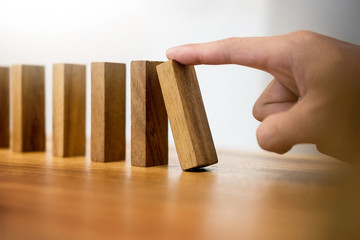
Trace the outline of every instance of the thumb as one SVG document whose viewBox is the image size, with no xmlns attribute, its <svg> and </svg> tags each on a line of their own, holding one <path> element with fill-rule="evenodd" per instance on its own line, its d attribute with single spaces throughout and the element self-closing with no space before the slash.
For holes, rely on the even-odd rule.
<svg viewBox="0 0 360 240">
<path fill-rule="evenodd" d="M 291 149 L 295 144 L 302 143 L 315 143 L 316 137 L 316 129 L 312 126 L 314 126 L 314 120 L 307 108 L 299 102 L 289 110 L 271 115 L 267 117 L 257 129 L 257 137 L 258 143 L 262 149 L 269 151 L 275 152 L 281 154 L 285 153 Z"/>
</svg>

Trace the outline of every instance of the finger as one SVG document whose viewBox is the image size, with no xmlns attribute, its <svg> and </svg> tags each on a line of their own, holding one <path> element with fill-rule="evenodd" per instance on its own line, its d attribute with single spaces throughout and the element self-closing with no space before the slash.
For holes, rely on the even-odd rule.
<svg viewBox="0 0 360 240">
<path fill-rule="evenodd" d="M 293 145 L 300 143 L 315 143 L 317 138 L 316 130 L 314 122 L 306 107 L 300 102 L 287 111 L 282 112 L 268 116 L 262 123 L 257 130 L 257 139 L 260 147 L 266 150 L 282 154 L 290 150 Z"/>
<path fill-rule="evenodd" d="M 297 103 L 294 102 L 285 102 L 281 103 L 273 103 L 264 105 L 261 110 L 257 109 L 256 112 L 253 108 L 253 114 L 256 120 L 260 121 L 260 122 L 264 121 L 265 118 L 271 115 L 289 110 L 291 108 Z"/>
<path fill-rule="evenodd" d="M 257 120 L 262 121 L 269 115 L 288 110 L 295 104 L 296 104 L 298 100 L 298 96 L 286 87 L 277 79 L 273 79 L 267 87 L 260 96 L 254 105 L 253 110 L 253 115 Z"/>
<path fill-rule="evenodd" d="M 287 40 L 289 36 L 285 35 L 284 36 L 266 37 L 242 38 L 230 38 L 212 42 L 197 44 L 190 44 L 168 49 L 167 53 L 167 57 L 187 65 L 208 64 L 237 64 L 251 67 L 267 71 L 270 69 L 279 68 L 290 67 L 291 61 L 291 49 Z"/>
</svg>

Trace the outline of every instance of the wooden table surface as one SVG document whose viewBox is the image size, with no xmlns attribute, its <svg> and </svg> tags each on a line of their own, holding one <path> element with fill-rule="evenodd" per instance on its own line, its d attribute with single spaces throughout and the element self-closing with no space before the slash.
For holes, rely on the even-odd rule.
<svg viewBox="0 0 360 240">
<path fill-rule="evenodd" d="M 354 185 L 348 184 L 349 176 L 354 176 L 354 167 L 334 159 L 308 158 L 297 156 L 280 156 L 269 154 L 253 154 L 218 150 L 219 163 L 196 172 L 183 172 L 178 162 L 175 150 L 171 150 L 169 165 L 149 168 L 131 167 L 129 159 L 125 161 L 108 163 L 90 162 L 89 157 L 55 158 L 49 153 L 14 153 L 4 148 L 0 152 L 0 239 L 169 239 L 339 239 L 349 239 L 354 236 L 360 222 L 354 213 L 359 213 L 359 195 L 353 194 Z"/>
</svg>

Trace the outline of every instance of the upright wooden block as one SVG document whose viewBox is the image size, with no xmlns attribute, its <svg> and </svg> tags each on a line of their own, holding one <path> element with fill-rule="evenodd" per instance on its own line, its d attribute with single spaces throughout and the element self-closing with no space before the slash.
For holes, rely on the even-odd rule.
<svg viewBox="0 0 360 240">
<path fill-rule="evenodd" d="M 13 65 L 12 70 L 12 124 L 13 127 L 12 132 L 12 149 L 17 152 L 36 151 L 44 151 L 46 142 L 45 135 L 45 109 L 44 66 Z"/>
<path fill-rule="evenodd" d="M 133 61 L 131 64 L 131 162 L 133 166 L 146 166 L 144 167 L 168 164 L 168 119 L 156 69 L 156 66 L 163 62 L 137 61 Z"/>
<path fill-rule="evenodd" d="M 169 61 L 157 66 L 157 70 L 167 112 L 172 130 L 175 143 L 180 163 L 183 170 L 206 166 L 217 163 L 218 161 L 204 106 L 194 67 L 192 66 L 185 66 L 174 61 Z"/>
<path fill-rule="evenodd" d="M 125 160 L 126 147 L 125 138 L 125 88 L 126 64 L 116 63 L 98 62 L 91 65 L 91 84 L 92 89 L 91 100 L 91 161 L 104 162 Z"/>
<path fill-rule="evenodd" d="M 10 118 L 9 113 L 9 68 L 7 67 L 0 67 L 0 148 L 8 148 L 10 144 L 9 143 L 10 138 L 9 125 Z"/>
<path fill-rule="evenodd" d="M 85 143 L 86 145 L 85 127 L 86 79 L 86 65 L 64 64 L 54 64 L 53 67 L 53 142 L 53 155 L 59 157 L 81 156 L 85 154 Z"/>
</svg>

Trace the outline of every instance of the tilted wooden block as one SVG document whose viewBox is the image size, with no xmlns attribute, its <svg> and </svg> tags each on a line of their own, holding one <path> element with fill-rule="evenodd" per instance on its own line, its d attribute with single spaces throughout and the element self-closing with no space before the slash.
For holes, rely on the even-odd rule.
<svg viewBox="0 0 360 240">
<path fill-rule="evenodd" d="M 125 160 L 126 149 L 125 134 L 125 88 L 126 66 L 127 65 L 119 63 L 97 62 L 91 64 L 91 89 L 92 87 L 91 99 L 91 161 L 105 162 Z"/>
<path fill-rule="evenodd" d="M 9 124 L 10 119 L 9 112 L 9 95 L 10 97 L 9 90 L 9 68 L 7 67 L 0 67 L 0 148 L 8 148 L 10 144 L 9 143 L 10 139 Z"/>
<path fill-rule="evenodd" d="M 12 68 L 12 124 L 13 128 L 12 133 L 12 149 L 17 152 L 36 151 L 44 151 L 46 142 L 45 135 L 45 110 L 44 67 L 42 66 L 14 65 Z"/>
<path fill-rule="evenodd" d="M 81 156 L 85 154 L 85 145 L 86 141 L 85 130 L 85 123 L 86 79 L 86 65 L 66 64 L 54 64 L 53 67 L 53 151 L 53 155 L 59 157 Z"/>
<path fill-rule="evenodd" d="M 171 60 L 157 66 L 157 70 L 167 112 L 172 130 L 176 148 L 181 166 L 183 170 L 188 170 L 194 168 L 201 167 L 217 163 L 218 161 L 204 106 L 194 67 L 192 66 L 185 66 L 176 62 Z"/>
<path fill-rule="evenodd" d="M 139 61 L 133 61 L 131 64 L 131 162 L 133 166 L 142 166 L 144 167 L 168 164 L 168 119 L 156 69 L 156 66 L 163 62 Z"/>
</svg>

